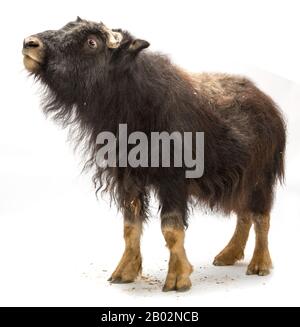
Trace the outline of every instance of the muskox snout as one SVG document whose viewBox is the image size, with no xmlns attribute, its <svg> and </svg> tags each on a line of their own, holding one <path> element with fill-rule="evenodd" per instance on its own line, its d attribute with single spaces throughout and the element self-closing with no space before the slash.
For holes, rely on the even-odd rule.
<svg viewBox="0 0 300 327">
<path fill-rule="evenodd" d="M 23 47 L 24 49 L 35 48 L 42 47 L 42 43 L 40 39 L 34 36 L 30 36 L 30 37 L 25 38 L 23 43 Z"/>
<path fill-rule="evenodd" d="M 43 43 L 40 38 L 39 38 L 35 36 L 30 36 L 26 38 L 25 38 L 23 42 L 23 49 L 22 51 L 24 58 L 23 62 L 25 67 L 29 72 L 36 73 L 39 71 L 43 62 L 44 56 L 44 47 Z"/>
</svg>

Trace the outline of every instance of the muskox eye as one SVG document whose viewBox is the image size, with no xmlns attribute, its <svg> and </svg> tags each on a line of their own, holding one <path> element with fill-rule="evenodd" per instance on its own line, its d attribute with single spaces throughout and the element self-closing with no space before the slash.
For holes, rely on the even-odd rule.
<svg viewBox="0 0 300 327">
<path fill-rule="evenodd" d="M 88 39 L 88 46 L 93 49 L 97 48 L 97 42 L 93 39 Z"/>
</svg>

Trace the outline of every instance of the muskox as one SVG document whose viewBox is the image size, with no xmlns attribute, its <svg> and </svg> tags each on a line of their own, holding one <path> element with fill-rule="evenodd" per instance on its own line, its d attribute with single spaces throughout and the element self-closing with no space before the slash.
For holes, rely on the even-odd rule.
<svg viewBox="0 0 300 327">
<path fill-rule="evenodd" d="M 247 269 L 247 274 L 267 275 L 272 265 L 268 247 L 268 235 L 274 190 L 277 180 L 282 181 L 284 177 L 285 125 L 281 114 L 275 103 L 246 78 L 222 74 L 201 74 L 188 73 L 174 64 L 164 55 L 146 50 L 150 45 L 147 41 L 135 38 L 125 30 L 108 28 L 102 23 L 90 22 L 79 18 L 58 30 L 50 30 L 25 38 L 23 45 L 24 65 L 30 73 L 47 88 L 43 102 L 43 110 L 57 121 L 70 126 L 77 132 L 76 143 L 84 144 L 87 151 L 86 166 L 94 169 L 94 180 L 96 187 L 109 193 L 124 216 L 125 251 L 116 269 L 109 280 L 113 283 L 133 282 L 141 271 L 142 265 L 140 242 L 143 224 L 149 215 L 149 203 L 150 193 L 154 193 L 159 202 L 162 232 L 170 253 L 168 272 L 163 291 L 184 291 L 191 287 L 190 275 L 193 269 L 187 258 L 184 246 L 185 229 L 187 228 L 189 208 L 195 203 L 213 210 L 218 210 L 226 214 L 235 213 L 237 217 L 236 229 L 229 243 L 214 259 L 214 265 L 231 265 L 242 259 L 250 228 L 254 225 L 256 241 L 253 257 Z M 96 153 L 103 145 L 96 143 L 98 132 L 107 131 L 119 137 L 117 132 L 120 124 L 126 124 L 128 133 L 140 131 L 150 138 L 151 132 L 204 132 L 204 174 L 199 178 L 186 178 L 184 164 L 181 168 L 174 165 L 153 167 L 117 165 L 109 166 L 97 165 Z M 175 149 L 171 146 L 170 151 L 173 158 Z"/>
</svg>

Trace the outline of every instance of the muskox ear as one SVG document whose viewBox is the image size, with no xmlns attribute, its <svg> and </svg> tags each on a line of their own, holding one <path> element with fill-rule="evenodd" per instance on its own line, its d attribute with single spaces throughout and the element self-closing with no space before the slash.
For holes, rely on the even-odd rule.
<svg viewBox="0 0 300 327">
<path fill-rule="evenodd" d="M 128 50 L 132 53 L 138 54 L 136 53 L 138 53 L 144 49 L 149 47 L 150 45 L 150 43 L 144 40 L 140 39 L 134 39 L 136 40 L 132 41 L 131 45 L 130 45 Z"/>
<path fill-rule="evenodd" d="M 78 15 L 76 21 L 77 22 L 82 22 L 82 20 Z"/>
</svg>

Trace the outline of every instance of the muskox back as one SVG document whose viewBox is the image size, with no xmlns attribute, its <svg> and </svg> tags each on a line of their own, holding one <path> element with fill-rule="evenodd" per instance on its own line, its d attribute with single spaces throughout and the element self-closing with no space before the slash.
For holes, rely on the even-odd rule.
<svg viewBox="0 0 300 327">
<path fill-rule="evenodd" d="M 285 132 L 285 124 L 280 111 L 272 99 L 261 91 L 250 81 L 243 77 L 220 74 L 211 74 L 203 73 L 199 74 L 184 75 L 191 80 L 193 87 L 203 96 L 207 99 L 211 109 L 221 119 L 223 124 L 230 130 L 233 136 L 238 142 L 239 151 L 234 152 L 231 144 L 226 150 L 229 157 L 216 155 L 213 162 L 206 161 L 206 170 L 211 169 L 207 165 L 214 165 L 213 172 L 220 171 L 214 175 L 215 181 L 214 185 L 204 177 L 197 184 L 201 199 L 203 196 L 211 208 L 217 207 L 228 213 L 232 210 L 238 212 L 247 210 L 262 214 L 270 211 L 273 197 L 273 188 L 277 179 L 283 182 L 284 174 L 284 158 L 286 137 Z M 224 179 L 224 170 L 227 165 L 231 166 L 226 160 L 232 163 L 240 161 L 241 154 L 245 156 L 245 163 L 234 171 L 228 172 L 229 179 Z M 195 195 L 195 187 L 192 191 Z"/>
</svg>

